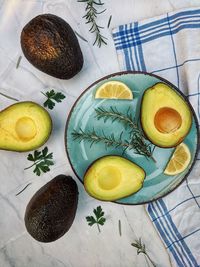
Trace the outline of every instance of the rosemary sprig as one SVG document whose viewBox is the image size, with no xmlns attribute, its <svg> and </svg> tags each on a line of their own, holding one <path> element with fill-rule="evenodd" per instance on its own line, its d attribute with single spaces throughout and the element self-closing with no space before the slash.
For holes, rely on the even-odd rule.
<svg viewBox="0 0 200 267">
<path fill-rule="evenodd" d="M 118 139 L 115 138 L 114 134 L 109 135 L 111 136 L 106 136 L 104 132 L 102 130 L 102 135 L 97 134 L 94 129 L 91 131 L 85 132 L 81 129 L 78 131 L 74 130 L 72 133 L 72 136 L 74 140 L 78 140 L 80 142 L 84 140 L 90 142 L 90 146 L 91 148 L 93 144 L 101 143 L 100 142 L 105 144 L 106 148 L 112 146 L 116 148 L 121 147 L 122 147 L 125 149 L 126 149 L 130 146 L 126 143 L 123 143 L 121 138 L 123 133 L 123 131 L 120 135 Z"/>
<path fill-rule="evenodd" d="M 123 123 L 123 124 L 127 129 L 128 127 L 131 129 L 129 146 L 130 148 L 135 150 L 134 152 L 141 155 L 152 158 L 153 162 L 155 160 L 152 156 L 153 151 L 152 146 L 150 143 L 148 145 L 145 141 L 144 135 L 142 131 L 139 127 L 137 123 L 134 121 L 130 112 L 130 106 L 128 109 L 125 116 L 122 112 L 118 111 L 116 107 L 110 107 L 110 109 L 107 109 L 100 107 L 96 109 L 95 108 L 96 116 L 97 120 L 103 119 L 105 123 L 108 119 L 111 119 L 113 123 L 114 122 L 117 121 Z"/>
<path fill-rule="evenodd" d="M 105 4 L 100 1 L 102 0 L 80 0 L 77 2 L 82 2 L 86 3 L 86 9 L 85 7 L 86 14 L 82 17 L 86 19 L 86 24 L 91 24 L 91 26 L 89 30 L 91 33 L 95 33 L 96 37 L 94 42 L 93 45 L 97 44 L 98 47 L 101 47 L 102 44 L 107 44 L 106 40 L 107 38 L 102 35 L 101 31 L 104 27 L 98 25 L 96 21 L 97 15 L 101 14 L 101 13 L 105 12 L 106 9 L 99 11 L 97 9 L 98 6 L 102 6 Z"/>
<path fill-rule="evenodd" d="M 145 244 L 143 244 L 141 238 L 137 239 L 139 240 L 135 240 L 135 243 L 130 244 L 137 249 L 137 255 L 141 254 L 140 253 L 144 254 L 147 259 L 151 262 L 152 266 L 156 267 L 156 265 L 153 261 L 148 254 L 146 250 Z"/>
<path fill-rule="evenodd" d="M 95 109 L 96 115 L 96 117 L 98 120 L 103 119 L 105 123 L 109 118 L 110 120 L 111 118 L 112 122 L 118 121 L 123 123 L 126 128 L 129 127 L 135 132 L 137 132 L 141 134 L 143 137 L 143 132 L 140 130 L 138 126 L 134 121 L 131 115 L 130 110 L 130 106 L 128 109 L 125 116 L 123 113 L 122 113 L 118 111 L 116 107 L 110 107 L 110 109 L 106 109 L 102 107 L 98 107 L 100 108 Z"/>
<path fill-rule="evenodd" d="M 114 134 L 109 135 L 111 136 L 106 136 L 104 132 L 102 130 L 102 134 L 97 134 L 95 130 L 85 132 L 81 129 L 78 131 L 74 130 L 72 133 L 72 136 L 74 140 L 78 140 L 79 142 L 83 141 L 87 141 L 91 143 L 90 146 L 91 148 L 93 144 L 101 143 L 99 142 L 104 143 L 106 148 L 108 147 L 123 148 L 123 154 L 127 149 L 130 150 L 134 150 L 135 153 L 143 155 L 152 158 L 155 162 L 155 160 L 152 156 L 152 152 L 149 146 L 147 146 L 144 142 L 144 144 L 137 140 L 137 139 L 139 135 L 133 136 L 135 137 L 130 140 L 130 142 L 126 140 L 122 140 L 123 133 L 122 131 L 118 138 L 116 138 Z"/>
</svg>

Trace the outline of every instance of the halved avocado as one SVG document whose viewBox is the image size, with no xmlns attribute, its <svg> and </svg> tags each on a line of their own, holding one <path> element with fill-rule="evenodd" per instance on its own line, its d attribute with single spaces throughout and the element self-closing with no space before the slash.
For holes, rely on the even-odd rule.
<svg viewBox="0 0 200 267">
<path fill-rule="evenodd" d="M 118 156 L 106 156 L 97 160 L 89 167 L 84 176 L 84 186 L 89 195 L 97 199 L 107 201 L 113 201 L 130 195 L 136 192 L 142 188 L 143 182 L 145 177 L 145 173 L 143 169 L 134 163 L 122 157 Z"/>
<path fill-rule="evenodd" d="M 19 102 L 8 107 L 0 112 L 0 149 L 14 151 L 28 151 L 33 150 L 43 145 L 48 139 L 50 135 L 52 128 L 52 123 L 51 118 L 48 112 L 41 106 L 33 102 Z"/>
<path fill-rule="evenodd" d="M 180 95 L 174 90 L 167 85 L 163 83 L 158 83 L 151 87 L 146 90 L 143 96 L 141 107 L 141 124 L 144 131 L 148 139 L 154 144 L 160 147 L 167 148 L 176 146 L 181 143 L 190 130 L 192 123 L 192 116 L 190 108 L 184 98 Z"/>
<path fill-rule="evenodd" d="M 44 14 L 36 17 L 31 20 L 23 29 L 21 35 L 21 46 L 24 54 L 30 63 L 40 70 L 48 74 L 57 78 L 64 79 L 70 79 L 80 71 L 83 65 L 83 56 L 76 36 L 69 24 L 58 16 L 50 14 Z"/>
</svg>

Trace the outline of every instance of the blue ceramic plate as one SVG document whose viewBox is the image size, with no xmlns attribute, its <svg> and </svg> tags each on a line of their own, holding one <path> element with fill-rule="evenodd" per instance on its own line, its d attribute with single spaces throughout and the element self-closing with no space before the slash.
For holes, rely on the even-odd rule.
<svg viewBox="0 0 200 267">
<path fill-rule="evenodd" d="M 160 77 L 151 74 L 138 72 L 120 72 L 105 77 L 97 81 L 84 91 L 73 106 L 66 125 L 65 140 L 67 155 L 73 169 L 78 178 L 83 182 L 83 177 L 86 170 L 92 162 L 101 157 L 107 155 L 122 155 L 123 150 L 112 148 L 106 148 L 104 144 L 100 143 L 92 145 L 86 141 L 77 142 L 73 140 L 72 135 L 73 130 L 81 130 L 86 131 L 95 129 L 98 133 L 102 133 L 102 129 L 105 134 L 109 134 L 114 133 L 117 138 L 123 130 L 125 136 L 129 134 L 119 122 L 112 123 L 111 120 L 107 120 L 106 124 L 103 120 L 97 120 L 95 117 L 95 109 L 98 107 L 104 107 L 108 108 L 112 106 L 125 113 L 126 113 L 129 107 L 135 115 L 136 122 L 139 119 L 141 99 L 145 90 L 150 87 L 159 82 L 163 82 L 167 84 L 179 93 L 183 97 L 182 93 L 172 84 Z M 177 187 L 185 178 L 191 170 L 196 158 L 198 143 L 198 129 L 196 116 L 190 104 L 188 103 L 191 109 L 193 116 L 193 121 L 191 129 L 184 141 L 189 147 L 192 157 L 191 163 L 185 171 L 180 174 L 173 176 L 164 175 L 163 172 L 175 148 L 165 149 L 156 147 L 153 153 L 154 158 L 158 160 L 156 163 L 147 159 L 143 156 L 135 154 L 133 151 L 126 151 L 122 156 L 141 166 L 146 171 L 146 176 L 142 189 L 136 193 L 126 198 L 119 199 L 116 203 L 125 204 L 140 204 L 152 201 L 167 194 Z M 94 99 L 94 95 L 98 86 L 110 80 L 116 80 L 124 83 L 133 91 L 134 99 L 128 100 Z"/>
</svg>

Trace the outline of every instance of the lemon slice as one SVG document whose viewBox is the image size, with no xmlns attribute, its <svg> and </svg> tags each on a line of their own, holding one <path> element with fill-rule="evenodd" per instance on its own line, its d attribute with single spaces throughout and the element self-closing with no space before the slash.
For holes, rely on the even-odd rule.
<svg viewBox="0 0 200 267">
<path fill-rule="evenodd" d="M 181 143 L 181 144 L 177 146 L 164 171 L 164 174 L 171 175 L 175 175 L 180 173 L 184 171 L 188 166 L 191 160 L 191 154 L 189 149 L 187 145 L 183 143 Z"/>
<path fill-rule="evenodd" d="M 132 92 L 129 87 L 125 84 L 121 82 L 117 81 L 109 81 L 100 86 L 97 90 L 95 94 L 95 98 L 101 98 L 106 99 L 104 98 L 111 99 L 129 99 L 127 100 L 133 99 L 133 95 Z"/>
</svg>

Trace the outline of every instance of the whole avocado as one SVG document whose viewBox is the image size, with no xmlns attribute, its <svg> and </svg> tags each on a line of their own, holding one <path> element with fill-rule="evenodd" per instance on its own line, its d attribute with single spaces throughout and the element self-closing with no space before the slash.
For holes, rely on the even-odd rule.
<svg viewBox="0 0 200 267">
<path fill-rule="evenodd" d="M 69 24 L 64 20 L 56 15 L 48 14 L 44 14 L 35 17 L 31 21 L 26 24 L 21 33 L 21 44 L 22 50 L 25 56 L 30 63 L 40 70 L 54 77 L 61 79 L 69 79 L 76 75 L 82 68 L 83 64 L 83 56 L 76 36 Z"/>
<path fill-rule="evenodd" d="M 68 231 L 72 224 L 74 220 L 77 208 L 78 200 L 78 190 L 76 182 L 69 176 L 62 175 L 58 175 L 53 179 L 38 190 L 31 199 L 27 206 L 24 219 L 27 230 L 32 237 L 38 241 L 43 242 L 51 242 L 56 240 L 62 236 Z"/>
</svg>

